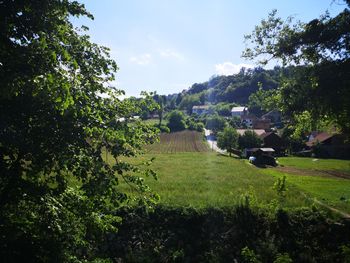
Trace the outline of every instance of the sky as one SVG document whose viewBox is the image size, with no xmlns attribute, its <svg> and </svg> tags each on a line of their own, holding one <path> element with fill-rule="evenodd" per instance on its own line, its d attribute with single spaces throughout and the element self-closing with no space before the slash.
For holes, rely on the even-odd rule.
<svg viewBox="0 0 350 263">
<path fill-rule="evenodd" d="M 116 80 L 113 85 L 125 91 L 127 96 L 139 96 L 141 91 L 155 91 L 159 94 L 167 94 L 178 93 L 196 83 L 204 82 L 214 75 L 230 75 L 238 72 L 241 67 L 254 67 L 254 62 L 245 60 L 240 56 L 245 47 L 244 40 L 244 35 L 251 33 L 255 26 L 274 9 L 278 9 L 278 16 L 285 18 L 292 15 L 301 21 L 306 22 L 318 17 L 327 10 L 334 15 L 346 7 L 338 0 L 209 0 L 102 0 L 98 1 L 90 0 L 80 0 L 93 15 L 95 19 L 91 20 L 84 18 L 72 20 L 75 26 L 85 25 L 89 27 L 88 33 L 92 41 L 110 48 L 112 57 L 117 62 L 119 69 L 116 74 Z"/>
</svg>

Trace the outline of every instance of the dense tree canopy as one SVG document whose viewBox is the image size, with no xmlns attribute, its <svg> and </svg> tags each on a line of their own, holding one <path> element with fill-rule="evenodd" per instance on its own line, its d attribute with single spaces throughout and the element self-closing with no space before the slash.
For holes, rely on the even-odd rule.
<svg viewBox="0 0 350 263">
<path fill-rule="evenodd" d="M 170 112 L 168 116 L 168 123 L 167 125 L 171 132 L 180 131 L 186 129 L 185 116 L 181 111 L 175 110 L 171 112 Z"/>
<path fill-rule="evenodd" d="M 217 144 L 219 148 L 224 149 L 228 152 L 231 157 L 231 154 L 235 152 L 235 149 L 237 149 L 238 143 L 238 138 L 239 136 L 237 132 L 234 128 L 230 127 L 226 127 L 223 131 L 218 134 L 218 137 Z"/>
<path fill-rule="evenodd" d="M 213 131 L 215 133 L 219 132 L 220 131 L 224 130 L 224 129 L 226 125 L 226 120 L 222 117 L 218 115 L 210 115 L 206 120 L 206 128 Z"/>
<path fill-rule="evenodd" d="M 266 64 L 269 60 L 278 59 L 282 61 L 284 65 L 296 65 L 288 74 L 284 74 L 280 87 L 274 96 L 285 114 L 293 118 L 307 110 L 315 121 L 326 118 L 332 118 L 337 125 L 346 133 L 350 133 L 350 51 L 350 1 L 345 1 L 348 7 L 334 17 L 330 17 L 328 14 L 307 23 L 293 23 L 291 18 L 284 21 L 276 16 L 276 11 L 272 12 L 267 19 L 262 21 L 261 25 L 257 26 L 251 35 L 246 36 L 247 42 L 253 45 L 247 47 L 242 56 L 252 59 L 258 59 L 262 64 Z"/>
<path fill-rule="evenodd" d="M 239 136 L 238 141 L 238 145 L 240 149 L 250 148 L 261 147 L 262 141 L 262 140 L 255 132 L 251 130 L 246 130 L 243 135 Z"/>
<path fill-rule="evenodd" d="M 140 192 L 149 191 L 137 174 L 141 172 L 140 168 L 121 161 L 118 156 L 136 156 L 144 143 L 153 141 L 155 137 L 150 127 L 139 123 L 131 123 L 133 114 L 139 111 L 139 104 L 147 105 L 145 101 L 118 100 L 120 92 L 109 87 L 108 82 L 114 79 L 114 72 L 118 69 L 115 63 L 109 56 L 108 49 L 94 44 L 84 32 L 87 28 L 75 29 L 69 20 L 70 16 L 85 16 L 93 18 L 82 5 L 74 1 L 44 0 L 33 0 L 29 1 L 0 1 L 0 210 L 0 261 L 65 262 L 95 259 L 93 245 L 103 231 L 114 230 L 119 219 L 114 215 L 115 209 L 127 200 L 127 196 L 118 190 L 118 184 L 121 179 Z M 150 194 L 148 199 L 140 199 L 151 201 L 154 196 Z M 153 172 L 147 169 L 144 173 L 153 175 Z"/>
</svg>

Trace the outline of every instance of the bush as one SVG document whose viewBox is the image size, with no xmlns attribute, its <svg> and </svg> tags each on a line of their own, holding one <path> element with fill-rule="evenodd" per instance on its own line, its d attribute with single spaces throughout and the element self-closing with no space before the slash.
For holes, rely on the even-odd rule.
<svg viewBox="0 0 350 263">
<path fill-rule="evenodd" d="M 170 112 L 168 116 L 168 123 L 167 125 L 171 132 L 180 131 L 186 129 L 185 118 L 184 114 L 181 111 L 175 110 L 171 112 Z"/>
<path fill-rule="evenodd" d="M 156 127 L 158 127 L 160 131 L 161 132 L 166 133 L 170 133 L 170 130 L 166 125 L 162 124 L 159 128 L 157 123 Z"/>
<path fill-rule="evenodd" d="M 338 222 L 333 221 L 318 210 L 305 209 L 289 212 L 280 209 L 274 214 L 268 214 L 263 211 L 254 211 L 246 204 L 224 209 L 210 208 L 198 210 L 191 208 L 173 208 L 158 206 L 152 211 L 147 211 L 143 209 L 127 209 L 118 213 L 124 220 L 117 233 L 109 235 L 105 243 L 101 245 L 108 257 L 125 259 L 129 262 L 162 262 L 176 260 L 183 262 L 286 262 L 342 262 L 341 259 L 349 258 L 350 230 L 350 222 L 345 220 Z"/>
</svg>

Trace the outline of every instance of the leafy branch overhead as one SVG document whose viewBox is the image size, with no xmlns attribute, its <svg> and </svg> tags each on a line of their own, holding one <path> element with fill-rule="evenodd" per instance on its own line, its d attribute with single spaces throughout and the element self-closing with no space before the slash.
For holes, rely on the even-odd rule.
<svg viewBox="0 0 350 263">
<path fill-rule="evenodd" d="M 245 37 L 247 46 L 242 56 L 249 59 L 253 59 L 264 65 L 273 60 L 280 60 L 284 66 L 289 66 L 289 71 L 282 71 L 282 80 L 278 89 L 273 95 L 276 103 L 285 114 L 296 121 L 298 115 L 308 111 L 316 122 L 319 120 L 330 119 L 346 134 L 350 134 L 350 92 L 349 88 L 350 82 L 349 76 L 350 68 L 350 18 L 349 1 L 345 1 L 347 6 L 344 10 L 332 18 L 328 13 L 307 23 L 295 22 L 291 17 L 284 21 L 277 16 L 277 10 L 272 11 L 266 20 L 262 20 L 261 24 L 255 27 L 254 31 Z"/>
<path fill-rule="evenodd" d="M 141 194 L 139 200 L 148 204 L 155 202 L 157 198 L 143 182 L 141 175 L 155 176 L 154 172 L 122 161 L 122 157 L 131 157 L 139 155 L 144 144 L 151 143 L 157 139 L 155 129 L 132 118 L 140 112 L 143 107 L 155 108 L 151 96 L 145 94 L 142 100 L 118 99 L 124 92 L 114 88 L 110 84 L 118 67 L 110 57 L 108 48 L 92 43 L 86 34 L 87 28 L 75 29 L 69 19 L 73 17 L 85 16 L 93 18 L 83 5 L 75 1 L 35 0 L 31 1 L 0 1 L 0 75 L 1 81 L 0 94 L 0 219 L 5 224 L 0 224 L 0 258 L 11 258 L 15 261 L 31 260 L 36 262 L 57 260 L 61 262 L 94 258 L 92 246 L 104 231 L 115 230 L 120 219 L 115 214 L 115 209 L 128 200 L 128 196 L 120 190 L 119 183 L 124 180 Z"/>
</svg>

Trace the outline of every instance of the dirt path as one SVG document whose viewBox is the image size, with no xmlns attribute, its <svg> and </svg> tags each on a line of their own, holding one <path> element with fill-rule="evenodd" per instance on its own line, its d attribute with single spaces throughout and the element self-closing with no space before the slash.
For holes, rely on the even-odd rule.
<svg viewBox="0 0 350 263">
<path fill-rule="evenodd" d="M 340 215 L 344 218 L 346 219 L 350 219 L 350 214 L 335 208 L 328 205 L 320 201 L 316 198 L 312 198 L 308 196 L 303 192 L 300 192 L 305 198 L 313 201 L 317 204 L 331 211 Z"/>
<path fill-rule="evenodd" d="M 335 178 L 333 177 L 339 178 L 346 179 L 350 180 L 350 174 L 348 173 L 343 172 L 334 170 L 319 170 L 315 169 L 309 170 L 296 168 L 294 167 L 278 166 L 274 169 L 280 170 L 279 171 L 288 173 L 293 174 L 304 176 L 315 176 L 328 177 Z"/>
</svg>

